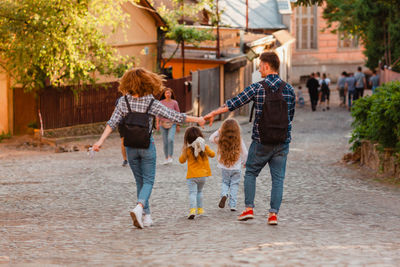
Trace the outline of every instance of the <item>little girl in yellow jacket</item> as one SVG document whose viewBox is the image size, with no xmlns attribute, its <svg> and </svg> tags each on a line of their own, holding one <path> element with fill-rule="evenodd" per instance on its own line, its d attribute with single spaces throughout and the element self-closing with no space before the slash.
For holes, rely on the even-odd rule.
<svg viewBox="0 0 400 267">
<path fill-rule="evenodd" d="M 179 158 L 180 163 L 188 162 L 187 177 L 187 182 L 189 190 L 190 208 L 188 219 L 194 219 L 196 212 L 196 206 L 197 208 L 197 214 L 200 215 L 204 213 L 202 199 L 203 199 L 202 192 L 207 176 L 211 176 L 211 171 L 208 159 L 208 157 L 215 157 L 215 152 L 207 145 L 205 145 L 205 141 L 201 130 L 197 127 L 190 127 L 185 131 L 184 144 L 181 156 Z"/>
</svg>

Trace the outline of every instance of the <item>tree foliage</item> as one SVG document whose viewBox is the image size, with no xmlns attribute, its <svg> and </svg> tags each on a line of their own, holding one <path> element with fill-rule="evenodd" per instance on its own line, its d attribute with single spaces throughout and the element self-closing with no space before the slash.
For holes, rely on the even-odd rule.
<svg viewBox="0 0 400 267">
<path fill-rule="evenodd" d="M 205 8 L 209 9 L 214 7 L 213 0 L 201 0 L 194 4 L 185 3 L 182 5 L 183 0 L 172 0 L 172 8 L 168 8 L 164 5 L 159 6 L 161 7 L 156 10 L 167 23 L 167 27 L 163 28 L 167 38 L 175 41 L 177 45 L 174 51 L 168 59 L 163 59 L 163 65 L 160 67 L 163 69 L 168 61 L 173 58 L 182 43 L 183 42 L 189 44 L 197 45 L 202 42 L 208 40 L 213 40 L 216 38 L 209 29 L 198 29 L 185 25 L 185 20 L 189 19 L 195 22 L 199 20 L 199 14 Z M 214 13 L 211 12 L 211 20 L 215 21 Z"/>
<path fill-rule="evenodd" d="M 55 86 L 95 82 L 93 74 L 96 70 L 100 74 L 120 76 L 124 70 L 132 64 L 133 59 L 116 55 L 116 51 L 107 42 L 107 36 L 105 32 L 112 33 L 119 27 L 123 27 L 128 15 L 122 10 L 121 6 L 126 0 L 14 0 L 2 0 L 0 7 L 0 66 L 9 73 L 16 84 L 23 87 L 27 91 L 37 91 L 51 84 Z"/>
<path fill-rule="evenodd" d="M 325 0 L 326 4 L 324 9 L 323 16 L 328 22 L 328 27 L 337 26 L 334 30 L 338 30 L 360 38 L 365 48 L 364 54 L 367 58 L 366 66 L 372 69 L 378 67 L 380 61 L 384 64 L 398 70 L 400 69 L 400 60 L 395 61 L 400 58 L 400 28 L 400 6 L 398 0 Z"/>
</svg>

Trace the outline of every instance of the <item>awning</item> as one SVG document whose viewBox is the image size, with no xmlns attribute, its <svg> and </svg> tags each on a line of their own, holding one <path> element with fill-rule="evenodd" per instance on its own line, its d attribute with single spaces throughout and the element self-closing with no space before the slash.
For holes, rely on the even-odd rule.
<svg viewBox="0 0 400 267">
<path fill-rule="evenodd" d="M 291 43 L 295 42 L 296 39 L 286 30 L 280 30 L 273 33 L 272 34 L 276 39 L 279 43 L 281 45 L 291 44 Z"/>
</svg>

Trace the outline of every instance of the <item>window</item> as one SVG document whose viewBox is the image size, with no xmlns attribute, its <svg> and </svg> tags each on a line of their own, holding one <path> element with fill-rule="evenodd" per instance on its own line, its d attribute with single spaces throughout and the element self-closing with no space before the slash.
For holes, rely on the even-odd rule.
<svg viewBox="0 0 400 267">
<path fill-rule="evenodd" d="M 358 48 L 359 44 L 359 40 L 358 36 L 354 36 L 350 34 L 343 32 L 339 32 L 338 37 L 338 48 Z"/>
<path fill-rule="evenodd" d="M 302 6 L 296 8 L 296 49 L 317 49 L 317 6 L 315 5 L 306 7 Z"/>
</svg>

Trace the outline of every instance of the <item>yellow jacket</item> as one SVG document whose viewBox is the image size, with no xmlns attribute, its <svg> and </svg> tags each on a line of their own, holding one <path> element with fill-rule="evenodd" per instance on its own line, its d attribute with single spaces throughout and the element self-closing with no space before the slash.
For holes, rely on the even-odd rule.
<svg viewBox="0 0 400 267">
<path fill-rule="evenodd" d="M 195 157 L 193 153 L 191 148 L 186 148 L 186 150 L 182 152 L 181 156 L 179 158 L 180 163 L 184 163 L 188 160 L 188 167 L 187 174 L 186 178 L 191 178 L 204 177 L 211 176 L 211 171 L 209 163 L 208 158 L 209 157 L 213 158 L 215 156 L 215 152 L 207 145 L 206 144 L 204 153 L 205 153 L 204 157 L 198 156 L 197 159 Z"/>
</svg>

